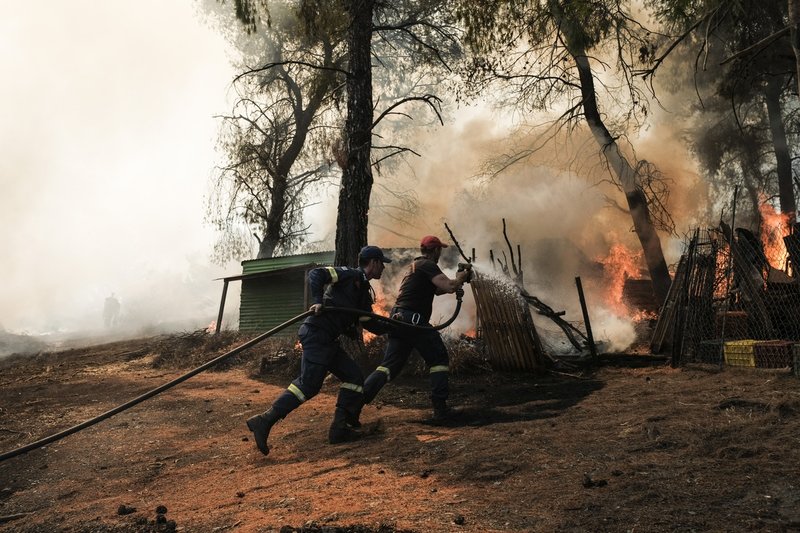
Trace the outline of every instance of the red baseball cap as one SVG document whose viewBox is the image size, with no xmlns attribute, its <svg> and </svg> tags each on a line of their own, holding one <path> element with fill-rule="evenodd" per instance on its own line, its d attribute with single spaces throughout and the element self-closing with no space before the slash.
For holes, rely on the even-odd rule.
<svg viewBox="0 0 800 533">
<path fill-rule="evenodd" d="M 427 249 L 442 248 L 446 248 L 449 246 L 443 243 L 438 237 L 429 235 L 422 238 L 420 244 L 421 247 Z"/>
</svg>

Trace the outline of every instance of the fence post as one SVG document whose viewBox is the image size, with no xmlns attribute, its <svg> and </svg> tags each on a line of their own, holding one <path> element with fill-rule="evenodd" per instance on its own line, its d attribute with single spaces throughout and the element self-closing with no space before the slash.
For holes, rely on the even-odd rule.
<svg viewBox="0 0 800 533">
<path fill-rule="evenodd" d="M 590 351 L 592 358 L 596 360 L 598 357 L 594 341 L 587 307 L 580 277 L 578 275 L 575 279 L 576 284 L 583 315 Z"/>
</svg>

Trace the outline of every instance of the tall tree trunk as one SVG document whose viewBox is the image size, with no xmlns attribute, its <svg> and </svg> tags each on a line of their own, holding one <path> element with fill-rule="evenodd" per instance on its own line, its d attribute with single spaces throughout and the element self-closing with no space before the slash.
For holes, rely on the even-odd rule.
<svg viewBox="0 0 800 533">
<path fill-rule="evenodd" d="M 355 265 L 359 251 L 367 242 L 368 209 L 373 180 L 371 168 L 371 133 L 373 118 L 372 82 L 371 71 L 371 41 L 374 0 L 347 0 L 347 9 L 350 20 L 348 32 L 349 60 L 347 115 L 345 126 L 347 161 L 343 172 L 338 209 L 335 245 L 336 249 L 334 261 L 336 265 Z"/>
<path fill-rule="evenodd" d="M 793 184 L 791 162 L 791 157 L 789 151 L 780 103 L 782 84 L 781 78 L 777 76 L 770 76 L 767 81 L 766 94 L 766 100 L 773 145 L 776 157 L 777 167 L 778 186 L 781 212 L 790 216 L 790 225 L 794 222 L 796 215 L 796 205 Z"/>
<path fill-rule="evenodd" d="M 800 0 L 788 0 L 788 7 L 791 41 L 796 60 L 796 81 L 798 85 L 798 93 L 800 96 Z"/>
<path fill-rule="evenodd" d="M 265 236 L 263 239 L 259 239 L 259 250 L 256 259 L 272 258 L 278 243 L 276 239 Z M 259 237 L 256 235 L 257 239 Z"/>
<path fill-rule="evenodd" d="M 639 240 L 650 275 L 655 297 L 659 305 L 664 302 L 671 284 L 671 278 L 664 258 L 659 236 L 651 220 L 646 197 L 638 181 L 635 171 L 621 152 L 618 145 L 606 126 L 599 111 L 591 66 L 583 43 L 592 41 L 587 37 L 582 21 L 571 19 L 558 0 L 549 0 L 548 5 L 564 38 L 566 47 L 574 60 L 579 74 L 582 103 L 585 118 L 591 131 L 610 167 L 617 177 L 624 192 L 637 236 Z"/>
<path fill-rule="evenodd" d="M 641 244 L 658 304 L 664 303 L 671 283 L 671 278 L 664 257 L 659 237 L 650 218 L 646 197 L 637 180 L 635 171 L 621 152 L 617 143 L 605 125 L 598 109 L 593 77 L 588 57 L 582 48 L 569 46 L 570 52 L 576 62 L 580 78 L 583 110 L 587 122 L 594 137 L 623 188 L 636 233 Z"/>
<path fill-rule="evenodd" d="M 281 236 L 287 205 L 288 176 L 285 174 L 280 174 L 274 178 L 272 193 L 272 200 L 267 215 L 265 232 L 263 238 L 259 242 L 259 248 L 257 259 L 268 258 L 273 257 L 275 250 L 281 242 Z"/>
</svg>

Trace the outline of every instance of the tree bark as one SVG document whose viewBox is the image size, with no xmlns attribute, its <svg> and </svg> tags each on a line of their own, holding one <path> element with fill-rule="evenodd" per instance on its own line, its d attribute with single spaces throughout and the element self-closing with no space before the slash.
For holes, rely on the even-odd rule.
<svg viewBox="0 0 800 533">
<path fill-rule="evenodd" d="M 349 72 L 347 82 L 348 99 L 345 128 L 347 159 L 342 178 L 337 216 L 335 265 L 356 265 L 359 250 L 367 243 L 368 210 L 373 178 L 371 168 L 371 133 L 373 118 L 372 80 L 371 65 L 371 41 L 374 0 L 347 0 L 347 11 L 350 18 L 350 26 L 348 30 L 348 44 Z"/>
<path fill-rule="evenodd" d="M 581 85 L 582 103 L 585 117 L 592 133 L 609 165 L 619 180 L 626 198 L 636 233 L 643 250 L 645 260 L 650 274 L 655 296 L 659 305 L 665 301 L 671 282 L 671 278 L 664 258 L 660 240 L 650 218 L 646 197 L 637 180 L 635 171 L 621 152 L 617 143 L 605 125 L 598 109 L 593 77 L 588 57 L 583 49 L 567 43 L 578 69 Z"/>
<path fill-rule="evenodd" d="M 275 250 L 277 246 L 277 241 L 273 238 L 266 236 L 263 239 L 259 240 L 259 250 L 257 254 L 256 259 L 273 258 Z"/>
<path fill-rule="evenodd" d="M 777 76 L 770 76 L 767 81 L 766 94 L 766 100 L 773 145 L 776 157 L 778 185 L 781 212 L 790 216 L 790 224 L 794 222 L 796 215 L 796 205 L 793 186 L 791 159 L 787 141 L 780 101 L 782 85 L 782 79 Z"/>
<path fill-rule="evenodd" d="M 800 95 L 800 0 L 788 0 L 788 10 L 791 41 L 796 60 L 796 81 L 798 85 L 798 95 Z"/>
</svg>

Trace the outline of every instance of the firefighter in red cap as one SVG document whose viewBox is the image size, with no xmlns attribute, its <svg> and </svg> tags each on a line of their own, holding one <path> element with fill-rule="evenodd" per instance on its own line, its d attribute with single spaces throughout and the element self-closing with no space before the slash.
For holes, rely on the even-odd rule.
<svg viewBox="0 0 800 533">
<path fill-rule="evenodd" d="M 438 331 L 431 329 L 424 330 L 400 327 L 390 329 L 383 361 L 365 380 L 363 400 L 365 404 L 371 402 L 385 384 L 398 375 L 406 363 L 413 349 L 417 349 L 429 369 L 434 422 L 441 423 L 452 417 L 455 413 L 447 404 L 449 392 L 449 358 L 447 350 Z M 453 280 L 444 274 L 437 264 L 443 249 L 449 246 L 435 236 L 424 236 L 420 243 L 420 256 L 414 259 L 401 283 L 397 300 L 391 312 L 392 318 L 419 326 L 429 326 L 434 296 L 459 291 L 472 274 L 470 270 L 459 271 Z"/>
<path fill-rule="evenodd" d="M 300 375 L 273 403 L 270 409 L 247 420 L 247 428 L 253 432 L 256 445 L 265 456 L 269 453 L 268 436 L 273 425 L 319 392 L 328 373 L 332 373 L 341 381 L 333 423 L 329 431 L 329 442 L 333 444 L 355 440 L 361 435 L 353 426 L 362 407 L 363 375 L 358 365 L 341 347 L 338 341 L 339 335 L 354 329 L 357 321 L 374 334 L 384 334 L 388 328 L 386 324 L 374 319 L 360 318 L 353 314 L 333 311 L 324 312 L 324 306 L 359 309 L 370 313 L 373 300 L 372 291 L 369 280 L 381 278 L 385 264 L 391 262 L 378 246 L 365 246 L 359 253 L 359 268 L 337 267 L 322 267 L 311 270 L 308 276 L 310 291 L 313 302 L 311 308 L 315 313 L 307 318 L 301 326 L 298 333 L 303 350 Z"/>
</svg>

